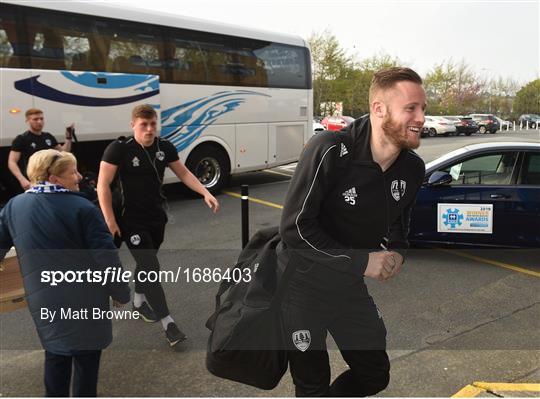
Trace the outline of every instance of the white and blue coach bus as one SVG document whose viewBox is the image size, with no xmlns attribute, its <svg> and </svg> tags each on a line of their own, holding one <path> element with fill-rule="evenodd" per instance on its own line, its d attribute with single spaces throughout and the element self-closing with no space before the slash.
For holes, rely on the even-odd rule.
<svg viewBox="0 0 540 399">
<path fill-rule="evenodd" d="M 132 107 L 143 103 L 152 104 L 160 114 L 160 134 L 175 145 L 182 160 L 212 192 L 216 192 L 226 183 L 230 174 L 264 169 L 296 161 L 305 143 L 312 133 L 312 90 L 310 53 L 307 43 L 300 37 L 256 30 L 167 14 L 91 2 L 3 1 L 0 5 L 0 69 L 1 89 L 0 142 L 1 175 L 0 188 L 5 194 L 16 181 L 10 176 L 7 166 L 7 155 L 13 138 L 26 130 L 24 112 L 33 106 L 45 112 L 46 130 L 61 138 L 66 126 L 75 121 L 78 141 L 76 151 L 81 170 L 96 171 L 104 148 L 113 139 L 130 133 L 129 124 Z M 165 183 L 175 182 L 171 174 L 166 176 Z"/>
</svg>

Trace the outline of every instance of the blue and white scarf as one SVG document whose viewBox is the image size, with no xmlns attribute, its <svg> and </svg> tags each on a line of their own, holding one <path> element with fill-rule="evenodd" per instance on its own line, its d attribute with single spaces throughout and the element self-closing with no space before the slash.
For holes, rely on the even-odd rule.
<svg viewBox="0 0 540 399">
<path fill-rule="evenodd" d="M 40 181 L 35 185 L 26 190 L 26 193 L 59 193 L 70 192 L 70 190 L 69 190 L 64 187 L 60 185 L 53 184 L 47 181 Z"/>
</svg>

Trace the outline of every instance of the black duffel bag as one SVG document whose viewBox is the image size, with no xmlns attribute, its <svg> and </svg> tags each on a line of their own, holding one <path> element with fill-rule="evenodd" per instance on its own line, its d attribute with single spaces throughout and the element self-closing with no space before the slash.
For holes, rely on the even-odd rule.
<svg viewBox="0 0 540 399">
<path fill-rule="evenodd" d="M 211 330 L 207 348 L 206 367 L 213 375 L 263 389 L 273 389 L 278 383 L 287 369 L 288 361 L 280 306 L 283 295 L 293 268 L 290 261 L 285 264 L 278 263 L 277 250 L 283 251 L 277 226 L 258 231 L 241 253 L 234 269 L 241 269 L 243 278 L 250 275 L 250 279 L 245 278 L 238 283 L 223 281 L 216 296 L 216 309 L 205 325 Z M 220 298 L 226 293 L 225 299 Z"/>
</svg>

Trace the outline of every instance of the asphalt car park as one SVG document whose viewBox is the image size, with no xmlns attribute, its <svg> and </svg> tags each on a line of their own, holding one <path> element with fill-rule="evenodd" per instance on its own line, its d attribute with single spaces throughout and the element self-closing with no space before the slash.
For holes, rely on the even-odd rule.
<svg viewBox="0 0 540 399">
<path fill-rule="evenodd" d="M 392 363 L 392 379 L 388 389 L 379 396 L 450 396 L 457 394 L 472 396 L 538 396 L 538 386 L 530 384 L 540 382 L 539 314 L 540 306 L 540 254 L 538 248 L 494 250 L 412 249 L 401 274 L 386 283 L 367 281 L 370 291 L 382 313 L 388 332 L 388 348 Z M 114 342 L 103 354 L 99 388 L 101 396 L 294 396 L 291 378 L 287 374 L 277 388 L 267 392 L 215 378 L 206 371 L 204 363 L 207 334 L 204 324 L 213 309 L 217 283 L 182 281 L 164 284 L 172 313 L 190 339 L 173 350 L 169 349 L 160 326 L 133 320 L 114 320 Z M 250 233 L 262 228 L 278 224 L 289 181 L 295 166 L 288 165 L 267 171 L 235 176 L 226 191 L 218 197 L 222 206 L 221 212 L 212 217 L 201 200 L 186 197 L 175 189 L 168 189 L 170 219 L 160 257 L 164 270 L 201 267 L 222 268 L 232 265 L 238 254 L 241 240 L 239 185 L 248 184 L 250 188 Z M 3 396 L 42 396 L 43 355 L 28 309 L 1 315 L 0 392 Z M 442 154 L 467 144 L 485 141 L 487 136 L 474 135 L 470 137 L 442 137 L 424 140 L 418 152 L 428 162 Z M 489 141 L 539 141 L 538 131 L 489 135 Z M 329 337 L 333 377 L 347 367 Z M 134 270 L 133 261 L 123 249 L 122 258 L 127 269 Z"/>
</svg>

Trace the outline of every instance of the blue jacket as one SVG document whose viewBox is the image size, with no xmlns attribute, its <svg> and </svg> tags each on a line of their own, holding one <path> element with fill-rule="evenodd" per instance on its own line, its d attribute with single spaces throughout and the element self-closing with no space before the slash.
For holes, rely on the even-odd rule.
<svg viewBox="0 0 540 399">
<path fill-rule="evenodd" d="M 93 319 L 94 308 L 105 311 L 109 310 L 109 296 L 122 303 L 129 303 L 130 294 L 128 283 L 108 282 L 104 285 L 87 281 L 86 270 L 103 271 L 108 267 L 121 268 L 117 250 L 99 209 L 76 192 L 56 193 L 24 193 L 12 198 L 0 213 L 0 259 L 4 258 L 11 245 L 15 246 L 19 260 L 28 306 L 44 349 L 55 354 L 69 355 L 82 350 L 102 350 L 112 342 L 112 322 L 107 319 Z M 80 282 L 62 282 L 52 286 L 41 273 L 45 271 L 81 271 Z M 53 321 L 42 316 L 42 308 L 56 312 Z M 76 273 L 70 273 L 67 277 L 72 278 Z"/>
</svg>

